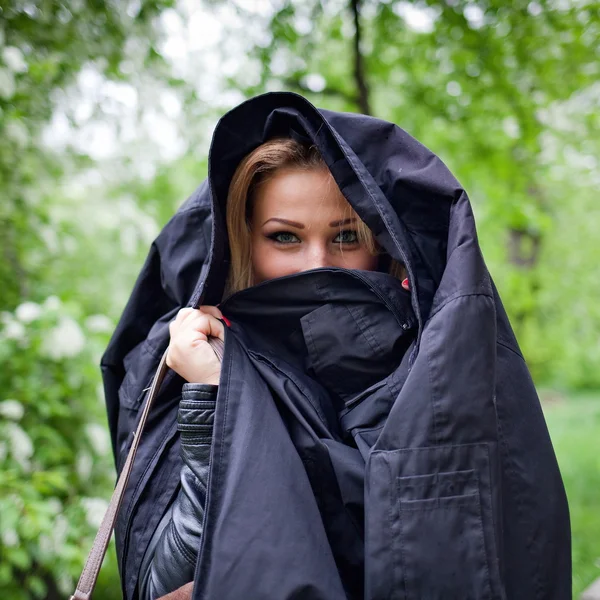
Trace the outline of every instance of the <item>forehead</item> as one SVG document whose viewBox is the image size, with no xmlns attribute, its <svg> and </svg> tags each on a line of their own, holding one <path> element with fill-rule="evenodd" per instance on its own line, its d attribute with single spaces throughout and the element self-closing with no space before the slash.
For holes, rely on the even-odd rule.
<svg viewBox="0 0 600 600">
<path fill-rule="evenodd" d="M 313 220 L 335 216 L 346 216 L 353 211 L 341 193 L 329 171 L 325 169 L 302 170 L 298 169 L 280 169 L 263 182 L 256 190 L 254 195 L 253 214 L 255 218 L 269 218 L 275 216 L 293 218 L 294 214 L 298 218 L 302 217 L 304 221 Z"/>
</svg>

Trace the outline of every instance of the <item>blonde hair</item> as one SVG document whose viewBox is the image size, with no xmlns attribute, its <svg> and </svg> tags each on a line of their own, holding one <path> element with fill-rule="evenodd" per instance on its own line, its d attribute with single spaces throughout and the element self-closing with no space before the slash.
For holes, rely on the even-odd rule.
<svg viewBox="0 0 600 600">
<path fill-rule="evenodd" d="M 227 199 L 226 218 L 231 258 L 231 263 L 225 295 L 229 295 L 253 285 L 251 231 L 251 219 L 254 196 L 258 186 L 270 175 L 282 168 L 290 168 L 308 170 L 328 168 L 316 146 L 305 145 L 291 138 L 275 138 L 264 143 L 246 156 L 237 167 L 230 184 Z M 373 255 L 379 254 L 379 247 L 370 229 L 358 216 L 348 202 L 349 215 L 357 217 L 356 231 L 359 242 Z M 407 277 L 404 265 L 396 261 L 391 261 L 389 273 L 399 278 Z"/>
</svg>

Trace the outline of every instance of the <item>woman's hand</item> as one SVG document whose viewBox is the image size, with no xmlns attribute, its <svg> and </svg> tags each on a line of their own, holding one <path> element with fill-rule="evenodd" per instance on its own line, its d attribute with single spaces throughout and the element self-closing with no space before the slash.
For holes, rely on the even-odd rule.
<svg viewBox="0 0 600 600">
<path fill-rule="evenodd" d="M 203 306 L 198 309 L 189 308 L 180 309 L 174 321 L 170 322 L 169 329 L 171 338 L 165 363 L 187 381 L 191 383 L 219 384 L 221 364 L 207 340 L 209 336 L 217 337 L 224 341 L 224 326 L 218 319 L 224 317 L 219 309 L 213 306 Z"/>
</svg>

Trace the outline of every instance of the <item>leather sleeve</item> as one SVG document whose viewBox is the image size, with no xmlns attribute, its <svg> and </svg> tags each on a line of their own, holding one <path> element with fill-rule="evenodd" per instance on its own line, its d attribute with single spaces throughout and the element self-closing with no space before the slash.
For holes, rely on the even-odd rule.
<svg viewBox="0 0 600 600">
<path fill-rule="evenodd" d="M 205 504 L 216 397 L 218 386 L 205 384 L 187 383 L 183 387 L 178 414 L 178 428 L 181 439 L 181 453 L 183 464 L 181 471 L 181 485 L 178 495 L 162 519 L 152 537 L 141 566 L 139 581 L 139 600 L 154 600 L 193 580 L 200 544 Z"/>
</svg>

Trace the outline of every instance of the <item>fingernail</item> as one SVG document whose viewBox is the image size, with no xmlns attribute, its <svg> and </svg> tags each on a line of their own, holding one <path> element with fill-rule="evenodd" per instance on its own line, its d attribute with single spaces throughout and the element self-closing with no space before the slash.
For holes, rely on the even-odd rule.
<svg viewBox="0 0 600 600">
<path fill-rule="evenodd" d="M 409 290 L 409 282 L 408 278 L 404 278 L 406 279 L 402 280 L 402 287 L 407 290 Z"/>
<path fill-rule="evenodd" d="M 229 319 L 228 320 L 223 314 L 222 319 L 229 328 L 231 325 L 231 323 Z"/>
</svg>

